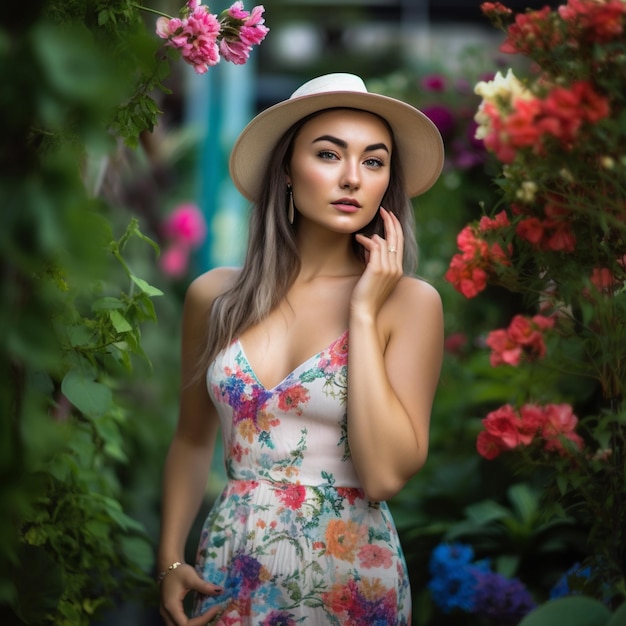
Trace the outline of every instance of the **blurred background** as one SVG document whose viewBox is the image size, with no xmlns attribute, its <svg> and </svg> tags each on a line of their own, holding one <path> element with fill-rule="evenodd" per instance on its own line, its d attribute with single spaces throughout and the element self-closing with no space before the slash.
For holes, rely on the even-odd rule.
<svg viewBox="0 0 626 626">
<path fill-rule="evenodd" d="M 450 615 L 436 607 L 428 590 L 430 553 L 444 539 L 465 539 L 496 561 L 501 572 L 526 578 L 543 597 L 578 553 L 577 528 L 540 526 L 533 485 L 520 485 L 510 466 L 478 457 L 474 444 L 485 412 L 510 398 L 514 382 L 491 370 L 483 342 L 487 331 L 505 324 L 523 305 L 507 292 L 490 287 L 479 302 L 463 298 L 443 279 L 462 227 L 498 201 L 492 179 L 498 170 L 474 136 L 477 98 L 473 86 L 520 61 L 497 52 L 504 36 L 486 21 L 476 0 L 265 0 L 265 23 L 271 31 L 244 66 L 222 63 L 200 76 L 178 59 L 162 71 L 153 16 L 124 1 L 48 2 L 35 0 L 26 15 L 22 7 L 7 7 L 0 37 L 3 143 L 1 157 L 3 404 L 0 464 L 2 475 L 2 562 L 7 575 L 0 585 L 0 616 L 5 624 L 160 624 L 151 580 L 158 529 L 162 464 L 177 416 L 179 323 L 185 289 L 194 276 L 219 264 L 238 264 L 246 243 L 247 206 L 228 179 L 227 156 L 238 133 L 256 112 L 285 98 L 305 80 L 334 70 L 362 75 L 370 90 L 404 99 L 426 112 L 442 131 L 447 153 L 444 173 L 436 185 L 415 202 L 421 260 L 419 273 L 437 287 L 445 301 L 446 357 L 432 418 L 431 453 L 425 469 L 390 503 L 404 545 L 413 588 L 415 626 L 487 624 L 477 617 Z M 195 231 L 206 235 L 180 248 L 174 216 L 201 220 Z M 224 482 L 221 454 L 218 449 L 202 513 L 207 511 Z M 179 2 L 150 0 L 144 4 L 175 16 Z M 514 11 L 544 6 L 547 2 L 507 2 Z M 188 559 L 193 560 L 201 516 L 188 545 Z M 220 1 L 208 5 L 216 13 L 230 5 Z M 107 116 L 121 102 L 124 106 L 112 121 Z M 161 248 L 158 258 L 148 238 Z"/>
</svg>

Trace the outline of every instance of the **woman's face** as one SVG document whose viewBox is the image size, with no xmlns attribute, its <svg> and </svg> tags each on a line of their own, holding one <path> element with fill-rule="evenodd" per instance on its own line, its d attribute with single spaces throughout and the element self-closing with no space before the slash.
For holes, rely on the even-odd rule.
<svg viewBox="0 0 626 626">
<path fill-rule="evenodd" d="M 356 232 L 368 224 L 376 215 L 390 180 L 392 138 L 389 130 L 383 121 L 375 115 L 366 112 L 346 109 L 337 109 L 321 113 L 304 124 L 295 138 L 287 180 L 292 185 L 294 203 L 299 215 L 299 228 L 308 222 L 324 226 L 337 232 Z"/>
</svg>

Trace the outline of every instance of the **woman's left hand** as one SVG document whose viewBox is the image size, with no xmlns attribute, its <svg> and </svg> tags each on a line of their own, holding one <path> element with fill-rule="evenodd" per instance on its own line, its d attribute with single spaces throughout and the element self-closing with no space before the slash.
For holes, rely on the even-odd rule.
<svg viewBox="0 0 626 626">
<path fill-rule="evenodd" d="M 351 300 L 351 314 L 357 313 L 367 315 L 374 319 L 384 303 L 403 275 L 403 269 L 402 265 L 404 238 L 401 225 L 396 216 L 381 207 L 380 212 L 384 224 L 385 238 L 375 235 L 370 238 L 360 234 L 355 235 L 356 239 L 366 250 L 366 268 L 353 290 Z"/>
</svg>

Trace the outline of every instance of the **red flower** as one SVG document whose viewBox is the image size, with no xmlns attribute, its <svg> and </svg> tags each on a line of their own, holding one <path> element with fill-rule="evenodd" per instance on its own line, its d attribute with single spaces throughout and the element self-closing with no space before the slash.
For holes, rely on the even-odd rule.
<svg viewBox="0 0 626 626">
<path fill-rule="evenodd" d="M 520 345 L 513 340 L 505 329 L 499 329 L 490 332 L 487 337 L 486 343 L 492 350 L 490 357 L 490 362 L 493 367 L 503 364 L 514 366 L 519 365 L 522 357 L 522 349 Z"/>
<path fill-rule="evenodd" d="M 538 315 L 531 318 L 521 315 L 516 315 L 507 329 L 500 329 L 490 332 L 485 342 L 492 350 L 490 361 L 493 367 L 504 364 L 516 366 L 521 362 L 522 357 L 531 360 L 544 357 L 546 352 L 543 332 L 554 326 L 554 319 Z"/>
<path fill-rule="evenodd" d="M 567 450 L 563 442 L 569 439 L 580 451 L 584 444 L 582 439 L 574 430 L 578 421 L 569 404 L 549 404 L 541 406 L 526 403 L 516 412 L 510 405 L 506 405 L 490 413 L 482 420 L 485 430 L 478 434 L 476 446 L 479 454 L 489 460 L 497 457 L 501 452 L 532 444 L 538 437 L 543 439 L 543 451 L 555 451 L 566 455 Z"/>
<path fill-rule="evenodd" d="M 509 258 L 498 243 L 490 244 L 485 240 L 477 236 L 476 228 L 469 224 L 457 235 L 457 244 L 462 253 L 453 256 L 444 278 L 453 285 L 455 289 L 468 298 L 473 297 L 485 289 L 489 273 L 493 271 L 497 264 L 506 265 L 510 263 Z M 494 221 L 503 219 L 500 217 L 496 217 Z M 491 230 L 494 224 L 489 224 Z"/>
<path fill-rule="evenodd" d="M 445 351 L 451 354 L 460 354 L 462 350 L 468 342 L 467 336 L 463 333 L 454 333 L 445 337 L 444 346 Z"/>
<path fill-rule="evenodd" d="M 501 52 L 513 54 L 520 53 L 530 56 L 538 47 L 548 51 L 560 43 L 561 38 L 556 27 L 550 7 L 546 6 L 540 10 L 516 15 L 514 23 L 508 28 L 506 41 L 499 47 Z"/>
<path fill-rule="evenodd" d="M 292 510 L 296 510 L 300 508 L 306 497 L 306 488 L 300 484 L 284 484 L 286 485 L 281 485 L 276 489 L 279 500 L 286 506 Z"/>
<path fill-rule="evenodd" d="M 572 40 L 577 41 L 581 38 L 591 42 L 598 43 L 607 42 L 621 35 L 623 31 L 622 17 L 626 12 L 626 6 L 622 0 L 606 0 L 602 2 L 595 0 L 569 0 L 567 4 L 558 8 L 559 16 L 570 25 Z"/>
<path fill-rule="evenodd" d="M 494 218 L 490 218 L 487 216 L 482 216 L 479 222 L 479 226 L 478 227 L 481 232 L 484 232 L 501 228 L 511 225 L 505 210 L 504 210 L 494 216 Z"/>
<path fill-rule="evenodd" d="M 301 412 L 299 405 L 307 402 L 309 398 L 308 390 L 299 382 L 280 391 L 279 395 L 278 404 L 279 408 L 285 411 L 294 410 Z"/>
<path fill-rule="evenodd" d="M 478 453 L 484 458 L 491 461 L 501 454 L 505 449 L 502 445 L 500 438 L 486 431 L 481 431 L 478 435 L 476 445 Z"/>
<path fill-rule="evenodd" d="M 499 17 L 506 17 L 512 15 L 512 10 L 499 2 L 483 2 L 480 7 L 483 14 L 492 19 Z"/>
</svg>

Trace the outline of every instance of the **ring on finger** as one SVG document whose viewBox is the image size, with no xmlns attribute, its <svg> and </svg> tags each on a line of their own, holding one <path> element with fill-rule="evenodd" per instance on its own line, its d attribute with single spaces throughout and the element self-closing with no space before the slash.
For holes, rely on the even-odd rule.
<svg viewBox="0 0 626 626">
<path fill-rule="evenodd" d="M 397 248 L 395 246 L 391 245 L 388 248 L 388 252 L 391 253 L 395 253 L 397 252 Z"/>
</svg>

